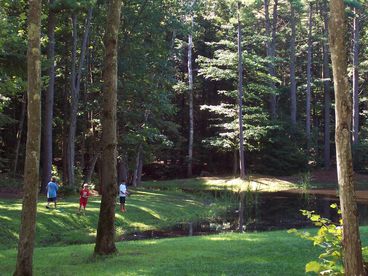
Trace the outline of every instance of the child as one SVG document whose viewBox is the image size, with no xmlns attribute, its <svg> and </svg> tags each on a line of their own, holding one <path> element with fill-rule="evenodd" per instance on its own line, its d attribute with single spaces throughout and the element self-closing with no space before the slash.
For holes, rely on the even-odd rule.
<svg viewBox="0 0 368 276">
<path fill-rule="evenodd" d="M 83 208 L 83 213 L 85 213 L 85 209 L 87 204 L 88 198 L 90 195 L 90 193 L 88 189 L 88 183 L 85 183 L 83 184 L 83 188 L 80 192 L 80 199 L 79 214 L 81 211 L 82 206 Z"/>
<path fill-rule="evenodd" d="M 57 202 L 57 194 L 58 188 L 57 181 L 56 177 L 53 176 L 48 184 L 46 188 L 47 190 L 47 203 L 46 208 L 49 209 L 50 207 L 50 202 L 54 202 L 54 206 L 56 210 Z"/>
<path fill-rule="evenodd" d="M 125 212 L 126 210 L 125 206 L 126 196 L 127 195 L 129 194 L 126 187 L 125 180 L 123 180 L 119 187 L 120 206 L 120 210 L 121 212 Z"/>
</svg>

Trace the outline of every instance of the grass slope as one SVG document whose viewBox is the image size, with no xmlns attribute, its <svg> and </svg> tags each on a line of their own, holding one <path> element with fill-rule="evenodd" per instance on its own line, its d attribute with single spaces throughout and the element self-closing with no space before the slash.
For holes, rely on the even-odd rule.
<svg viewBox="0 0 368 276">
<path fill-rule="evenodd" d="M 118 243 L 119 253 L 112 257 L 92 258 L 93 244 L 76 246 L 36 248 L 35 252 L 34 269 L 35 275 L 46 275 L 51 272 L 55 275 L 258 275 L 305 275 L 304 270 L 305 263 L 316 258 L 319 251 L 311 246 L 309 242 L 300 239 L 283 231 L 237 234 L 228 234 L 194 237 L 156 240 L 136 241 Z M 0 259 L 1 275 L 11 275 L 15 265 L 16 254 L 15 250 L 0 251 Z"/>
<path fill-rule="evenodd" d="M 156 230 L 174 226 L 179 223 L 193 221 L 207 220 L 211 218 L 224 213 L 229 206 L 222 201 L 211 197 L 184 193 L 180 191 L 156 191 L 140 190 L 133 193 L 127 200 L 127 213 L 120 213 L 117 205 L 116 212 L 116 228 L 118 237 L 125 233 L 139 231 Z M 71 197 L 60 200 L 57 211 L 53 209 L 49 210 L 45 208 L 45 198 L 41 198 L 38 204 L 37 219 L 36 246 L 90 243 L 94 241 L 98 219 L 99 211 L 100 197 L 94 197 L 90 198 L 87 208 L 87 215 L 85 216 L 78 214 L 77 210 L 79 206 L 79 202 L 77 197 Z M 0 199 L 0 249 L 13 248 L 17 246 L 18 233 L 20 221 L 21 205 L 21 200 L 7 199 Z"/>
</svg>

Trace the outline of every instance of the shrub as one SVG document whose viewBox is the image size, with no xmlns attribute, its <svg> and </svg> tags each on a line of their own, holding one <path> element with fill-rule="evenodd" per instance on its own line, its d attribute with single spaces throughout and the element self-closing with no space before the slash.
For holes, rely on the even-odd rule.
<svg viewBox="0 0 368 276">
<path fill-rule="evenodd" d="M 301 232 L 295 229 L 288 230 L 289 233 L 294 233 L 301 238 L 312 241 L 314 246 L 318 246 L 324 249 L 324 252 L 320 254 L 317 261 L 312 261 L 306 264 L 305 269 L 306 272 L 313 272 L 322 275 L 344 275 L 344 271 L 342 253 L 342 219 L 339 219 L 339 223 L 334 223 L 330 220 L 322 217 L 313 211 L 301 210 L 302 214 L 313 222 L 315 226 L 320 227 L 316 235 L 312 235 L 308 232 Z M 332 204 L 330 207 L 337 210 L 338 214 L 342 212 L 338 209 L 336 204 Z"/>
</svg>

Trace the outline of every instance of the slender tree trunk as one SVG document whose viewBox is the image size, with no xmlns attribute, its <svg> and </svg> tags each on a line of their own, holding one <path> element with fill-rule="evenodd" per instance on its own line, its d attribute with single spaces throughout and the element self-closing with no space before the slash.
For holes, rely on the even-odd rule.
<svg viewBox="0 0 368 276">
<path fill-rule="evenodd" d="M 13 171 L 13 175 L 15 178 L 16 174 L 18 165 L 19 154 L 22 136 L 24 123 L 25 119 L 25 114 L 26 108 L 27 102 L 26 104 L 27 98 L 26 92 L 22 98 L 21 112 L 19 121 L 19 125 L 17 134 L 16 139 L 17 140 L 15 154 L 15 158 Z"/>
<path fill-rule="evenodd" d="M 41 80 L 40 39 L 41 17 L 41 0 L 29 0 L 28 25 L 28 40 L 27 63 L 27 90 L 28 98 L 26 155 L 24 177 L 24 194 L 23 199 L 20 230 L 19 235 L 18 252 L 16 266 L 15 275 L 23 276 L 32 275 L 32 265 L 35 235 L 36 225 L 36 220 L 37 200 L 39 184 L 40 145 L 41 127 Z"/>
<path fill-rule="evenodd" d="M 353 77 L 352 75 L 353 81 L 353 133 L 352 138 L 353 144 L 358 144 L 359 121 L 359 73 L 358 69 L 359 65 L 359 46 L 360 48 L 359 41 L 360 27 L 359 16 L 356 8 L 354 8 L 353 31 Z"/>
<path fill-rule="evenodd" d="M 297 123 L 297 106 L 296 91 L 297 93 L 296 79 L 295 72 L 296 62 L 295 47 L 296 31 L 295 12 L 294 5 L 291 1 L 290 5 L 291 7 L 291 16 L 290 21 L 291 27 L 290 48 L 290 84 L 291 112 L 291 122 L 292 128 L 296 129 L 295 128 Z"/>
<path fill-rule="evenodd" d="M 120 22 L 121 0 L 110 0 L 107 2 L 108 6 L 106 28 L 104 40 L 105 48 L 105 55 L 103 77 L 104 82 L 103 91 L 102 133 L 102 186 L 103 184 L 100 212 L 97 232 L 96 243 L 94 252 L 99 255 L 114 254 L 117 250 L 115 243 L 115 199 L 118 191 L 116 182 L 117 176 L 116 168 L 117 152 L 116 113 L 117 115 L 117 61 L 118 33 Z"/>
<path fill-rule="evenodd" d="M 359 230 L 358 214 L 357 205 L 355 199 L 355 191 L 353 179 L 352 153 L 351 150 L 351 130 L 352 108 L 352 100 L 349 91 L 349 86 L 347 76 L 347 54 L 345 37 L 347 29 L 346 29 L 345 6 L 343 0 L 330 0 L 329 40 L 330 44 L 333 73 L 335 96 L 335 104 L 336 124 L 335 135 L 339 192 L 343 224 L 343 258 L 345 270 L 345 275 L 365 275 L 364 271 Z"/>
<path fill-rule="evenodd" d="M 192 34 L 192 29 L 188 36 L 188 71 L 189 87 L 188 91 L 189 95 L 189 141 L 188 154 L 188 158 L 187 177 L 192 177 L 193 154 L 193 144 L 194 128 L 193 107 L 193 79 L 192 58 L 192 51 L 193 47 Z M 193 10 L 191 10 L 191 25 L 193 29 L 194 21 Z M 192 9 L 195 2 L 196 1 L 192 1 L 191 8 Z"/>
<path fill-rule="evenodd" d="M 235 149 L 233 153 L 233 174 L 235 177 L 238 173 L 239 163 L 238 158 L 238 154 L 239 154 L 238 150 Z"/>
<path fill-rule="evenodd" d="M 239 151 L 240 177 L 241 179 L 245 179 L 246 175 L 245 174 L 245 162 L 243 128 L 243 71 L 242 50 L 241 43 L 242 41 L 241 30 L 240 11 L 241 5 L 239 1 L 238 3 L 238 39 L 237 43 L 238 49 L 238 104 L 239 108 L 238 112 L 239 130 Z"/>
<path fill-rule="evenodd" d="M 55 83 L 55 67 L 54 63 L 55 57 L 55 37 L 56 15 L 52 9 L 52 5 L 54 2 L 54 0 L 49 0 L 49 12 L 48 19 L 47 32 L 49 43 L 47 52 L 47 56 L 49 64 L 48 72 L 49 80 L 47 92 L 45 96 L 45 108 L 43 136 L 42 145 L 43 149 L 42 154 L 42 174 L 41 191 L 44 192 L 46 188 L 47 184 L 51 178 L 52 164 L 53 148 L 52 149 L 53 134 L 52 127 L 53 121 L 54 89 Z"/>
<path fill-rule="evenodd" d="M 66 39 L 64 50 L 64 77 L 63 82 L 64 80 L 63 95 L 63 103 L 62 108 L 64 116 L 63 120 L 62 131 L 62 169 L 63 173 L 62 175 L 63 183 L 64 185 L 68 183 L 69 176 L 68 175 L 68 138 L 69 122 L 69 118 L 71 118 L 65 114 L 70 114 L 69 109 L 69 97 L 68 80 L 69 71 L 68 58 L 67 59 L 68 53 L 68 42 Z"/>
<path fill-rule="evenodd" d="M 92 176 L 95 169 L 96 164 L 98 159 L 100 155 L 100 152 L 97 152 L 93 157 L 93 158 L 90 163 L 89 161 L 89 166 L 86 174 L 84 182 L 89 183 L 91 182 Z"/>
<path fill-rule="evenodd" d="M 82 70 L 86 56 L 86 51 L 89 33 L 91 19 L 92 17 L 92 8 L 89 8 L 85 26 L 85 30 L 82 43 L 81 50 L 78 72 L 76 71 L 77 47 L 77 20 L 76 13 L 72 14 L 73 36 L 72 64 L 71 81 L 71 101 L 70 120 L 68 140 L 68 150 L 67 154 L 68 162 L 68 186 L 75 186 L 75 175 L 74 171 L 75 161 L 75 145 L 77 122 L 78 103 L 79 99 L 81 78 L 82 74 Z"/>
<path fill-rule="evenodd" d="M 122 157 L 120 161 L 118 163 L 118 183 L 120 183 L 124 180 L 127 181 L 128 171 L 126 163 L 126 161 L 125 157 Z"/>
<path fill-rule="evenodd" d="M 274 63 L 275 54 L 276 50 L 276 30 L 277 26 L 278 8 L 278 0 L 274 0 L 274 4 L 272 24 L 270 19 L 269 12 L 269 8 L 270 0 L 264 0 L 265 17 L 266 31 L 267 40 L 266 45 L 267 57 L 270 59 L 268 67 L 268 72 L 270 76 L 275 77 L 276 73 Z M 271 116 L 274 120 L 277 116 L 277 109 L 276 104 L 277 106 L 275 91 L 276 93 L 276 88 L 275 84 L 272 80 L 270 83 L 272 94 L 270 97 L 270 104 Z"/>
<path fill-rule="evenodd" d="M 135 187 L 137 187 L 137 183 L 139 167 L 140 163 L 140 158 L 142 151 L 142 144 L 139 144 L 137 152 L 135 168 L 134 167 L 134 172 L 132 181 L 132 185 Z"/>
<path fill-rule="evenodd" d="M 328 36 L 328 21 L 327 4 L 327 0 L 324 0 L 322 6 L 323 12 L 322 10 L 323 15 L 324 25 L 324 37 L 325 39 L 323 43 L 323 77 L 324 100 L 324 167 L 329 170 L 330 166 L 330 161 L 331 157 L 330 150 L 330 114 L 331 106 L 330 83 L 330 72 L 329 65 L 328 42 L 327 44 Z"/>
<path fill-rule="evenodd" d="M 310 2 L 309 7 L 309 11 L 308 36 L 308 40 L 307 61 L 307 81 L 306 102 L 306 133 L 308 145 L 308 149 L 310 147 L 311 139 L 311 79 L 312 57 L 312 12 L 312 5 Z"/>
<path fill-rule="evenodd" d="M 140 185 L 142 178 L 143 163 L 144 159 L 143 156 L 143 152 L 141 152 L 140 157 L 138 169 L 137 181 L 137 185 Z"/>
<path fill-rule="evenodd" d="M 245 205 L 245 192 L 243 191 L 240 192 L 239 209 L 239 232 L 243 232 L 244 231 L 244 227 Z"/>
</svg>

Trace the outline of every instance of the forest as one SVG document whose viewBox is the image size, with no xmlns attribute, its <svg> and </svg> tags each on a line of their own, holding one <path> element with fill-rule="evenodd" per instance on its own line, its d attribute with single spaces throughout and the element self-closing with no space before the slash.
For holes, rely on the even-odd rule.
<svg viewBox="0 0 368 276">
<path fill-rule="evenodd" d="M 238 77 L 238 31 L 237 6 L 228 1 L 125 1 L 121 17 L 121 26 L 119 30 L 117 132 L 119 175 L 129 178 L 129 182 L 137 184 L 143 179 L 167 179 L 186 176 L 239 174 Z M 318 168 L 328 168 L 335 166 L 334 134 L 334 102 L 328 42 L 328 3 L 324 1 L 282 1 L 270 2 L 255 1 L 239 6 L 242 64 L 242 107 L 245 171 L 264 174 L 285 175 Z M 88 180 L 98 174 L 101 160 L 99 143 L 101 139 L 101 100 L 104 10 L 99 2 L 77 1 L 54 1 L 43 7 L 41 50 L 42 54 L 42 184 L 44 188 L 50 178 L 52 171 L 60 175 L 64 184 L 73 187 L 77 181 Z M 24 168 L 26 131 L 26 87 L 27 5 L 23 1 L 5 1 L 1 3 L 1 105 L 0 130 L 1 172 L 20 176 Z M 348 71 L 353 101 L 353 142 L 355 170 L 365 172 L 367 167 L 366 94 L 366 26 L 364 5 L 356 0 L 347 4 L 349 66 Z"/>
<path fill-rule="evenodd" d="M 4 250 L 12 247 L 15 240 L 19 242 L 15 275 L 32 275 L 32 262 L 34 246 L 38 248 L 45 233 L 39 230 L 36 214 L 53 176 L 57 181 L 65 206 L 58 209 L 66 210 L 86 182 L 97 200 L 93 221 L 74 227 L 94 229 L 91 233 L 95 240 L 80 237 L 80 244 L 95 242 L 94 256 L 116 254 L 117 224 L 123 223 L 121 231 L 126 234 L 151 229 L 128 225 L 118 217 L 115 200 L 119 192 L 117 184 L 126 182 L 134 200 L 157 190 L 169 196 L 179 191 L 204 205 L 209 200 L 213 203 L 213 214 L 203 213 L 181 218 L 171 224 L 155 226 L 162 230 L 181 222 L 189 223 L 191 234 L 193 221 L 208 221 L 216 215 L 225 218 L 228 211 L 236 209 L 239 214 L 236 228 L 242 233 L 252 214 L 249 208 L 258 202 L 258 190 L 269 191 L 272 185 L 287 182 L 287 188 L 308 194 L 314 188 L 337 190 L 343 231 L 334 229 L 333 235 L 339 239 L 340 272 L 350 275 L 365 275 L 363 264 L 366 252 L 361 247 L 358 210 L 362 212 L 355 190 L 367 190 L 368 158 L 368 52 L 367 2 L 362 0 L 186 0 L 0 0 L 0 201 L 3 206 L 23 201 L 22 210 L 14 205 L 20 217 L 14 225 L 6 224 L 16 237 L 4 236 Z M 317 227 L 331 223 L 315 217 L 313 213 L 303 212 Z M 317 268 L 314 263 L 306 266 L 307 272 L 321 272 L 326 262 Z M 260 183 L 267 178 L 269 187 L 253 189 L 252 183 Z M 194 274 L 213 274 L 209 271 L 183 271 L 183 275 Z M 141 275 L 162 275 L 164 271 L 146 272 Z M 226 202 L 223 209 L 217 205 L 218 196 Z M 221 271 L 226 275 L 238 275 L 237 270 Z M 8 216 L 5 206 L 0 212 L 0 218 Z M 338 266 L 332 257 L 331 272 Z M 315 175 L 325 175 L 327 180 L 316 179 Z M 215 182 L 231 183 L 219 188 Z M 278 185 L 277 192 L 287 190 Z M 61 245 L 69 244 L 61 238 Z M 253 275 L 264 275 L 259 271 Z"/>
</svg>

